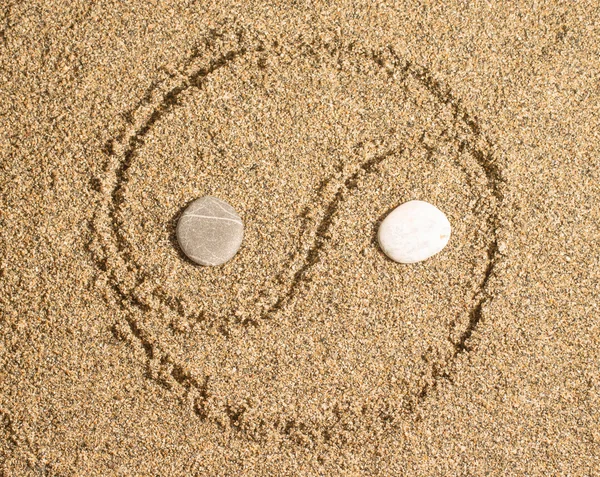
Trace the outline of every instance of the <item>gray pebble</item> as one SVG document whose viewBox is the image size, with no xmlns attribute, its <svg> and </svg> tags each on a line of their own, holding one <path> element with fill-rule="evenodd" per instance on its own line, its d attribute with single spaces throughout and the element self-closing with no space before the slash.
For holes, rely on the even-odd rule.
<svg viewBox="0 0 600 477">
<path fill-rule="evenodd" d="M 178 242 L 182 250 L 189 259 L 201 265 L 214 266 L 220 265 L 228 261 L 235 256 L 242 243 L 244 227 L 241 218 L 229 204 L 214 197 L 206 196 L 193 201 L 185 210 L 178 221 L 176 233 Z"/>
</svg>

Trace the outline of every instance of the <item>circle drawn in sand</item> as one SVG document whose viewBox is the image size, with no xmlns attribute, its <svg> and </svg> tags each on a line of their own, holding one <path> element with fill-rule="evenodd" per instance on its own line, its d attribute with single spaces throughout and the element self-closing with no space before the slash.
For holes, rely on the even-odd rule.
<svg viewBox="0 0 600 477">
<path fill-rule="evenodd" d="M 413 409 L 441 379 L 451 380 L 452 361 L 467 349 L 488 297 L 486 289 L 495 263 L 501 176 L 489 153 L 490 145 L 456 100 L 420 68 L 401 60 L 390 47 L 375 51 L 335 40 L 279 42 L 260 34 L 241 29 L 234 34 L 212 34 L 174 77 L 157 86 L 134 113 L 132 127 L 110 145 L 103 203 L 95 222 L 94 256 L 120 301 L 125 321 L 116 325 L 116 335 L 142 345 L 148 360 L 149 375 L 184 398 L 200 417 L 242 430 L 246 435 L 258 438 L 289 437 L 300 443 L 348 441 L 358 428 L 392 425 Z M 191 198 L 206 195 L 221 197 L 236 207 L 247 226 L 244 243 L 235 259 L 221 267 L 198 268 L 181 257 L 173 234 L 179 214 Z M 390 261 L 377 249 L 376 227 L 391 209 L 410 199 L 428 200 L 446 212 L 454 226 L 453 237 L 443 253 L 418 266 L 404 267 Z"/>
</svg>

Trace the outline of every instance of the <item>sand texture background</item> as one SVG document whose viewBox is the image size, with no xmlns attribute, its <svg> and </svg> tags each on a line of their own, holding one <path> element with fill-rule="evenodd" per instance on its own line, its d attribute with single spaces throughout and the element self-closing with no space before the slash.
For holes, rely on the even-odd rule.
<svg viewBox="0 0 600 477">
<path fill-rule="evenodd" d="M 598 318 L 600 266 L 600 14 L 594 2 L 515 4 L 488 2 L 283 2 L 279 4 L 232 1 L 2 1 L 0 7 L 0 476 L 401 475 L 413 476 L 546 475 L 594 476 L 600 474 L 600 329 Z M 179 214 L 192 199 L 205 195 L 218 196 L 233 205 L 245 222 L 245 238 L 237 257 L 220 268 L 195 267 L 178 249 L 174 233 Z M 377 226 L 392 208 L 410 199 L 428 200 L 447 214 L 454 230 L 445 251 L 422 264 L 404 266 L 386 259 L 376 244 Z"/>
</svg>

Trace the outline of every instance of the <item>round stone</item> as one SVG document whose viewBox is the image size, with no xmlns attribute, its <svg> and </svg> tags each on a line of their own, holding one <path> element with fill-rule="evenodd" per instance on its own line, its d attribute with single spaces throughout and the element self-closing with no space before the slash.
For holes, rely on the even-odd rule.
<svg viewBox="0 0 600 477">
<path fill-rule="evenodd" d="M 379 228 L 378 235 L 378 240 L 381 248 L 386 255 L 393 260 L 400 263 L 414 263 L 422 261 L 438 253 L 445 247 L 449 240 L 451 232 L 451 226 L 445 214 L 431 204 L 423 201 L 412 200 L 397 207 L 384 219 Z"/>
<path fill-rule="evenodd" d="M 213 266 L 221 265 L 233 258 L 241 246 L 244 228 L 241 218 L 229 204 L 215 197 L 206 196 L 193 201 L 183 212 L 178 222 L 176 233 L 178 242 L 185 255 L 194 262 L 202 265 Z"/>
</svg>

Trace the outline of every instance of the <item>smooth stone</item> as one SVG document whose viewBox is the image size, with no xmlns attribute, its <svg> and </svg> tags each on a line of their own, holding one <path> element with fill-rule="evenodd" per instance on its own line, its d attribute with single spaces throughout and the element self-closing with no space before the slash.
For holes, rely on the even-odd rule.
<svg viewBox="0 0 600 477">
<path fill-rule="evenodd" d="M 178 221 L 176 232 L 178 242 L 185 255 L 195 263 L 208 266 L 215 266 L 223 264 L 233 258 L 241 246 L 244 229 L 243 222 L 232 206 L 216 197 L 206 196 L 193 201 L 185 210 Z"/>
<path fill-rule="evenodd" d="M 378 229 L 378 241 L 383 252 L 391 259 L 400 263 L 416 263 L 427 259 L 441 251 L 449 241 L 451 230 L 451 226 L 445 214 L 431 204 L 423 201 L 413 200 L 396 207 L 383 221 Z"/>
</svg>

